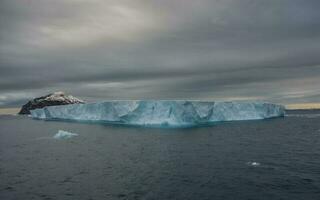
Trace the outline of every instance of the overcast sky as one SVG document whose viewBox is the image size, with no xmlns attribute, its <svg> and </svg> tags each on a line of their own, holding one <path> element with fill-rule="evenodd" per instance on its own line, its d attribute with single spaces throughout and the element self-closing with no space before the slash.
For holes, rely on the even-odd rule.
<svg viewBox="0 0 320 200">
<path fill-rule="evenodd" d="M 175 99 L 252 100 L 259 99 L 279 103 L 320 102 L 320 0 L 314 0 L 99 0 L 0 0 L 0 107 L 18 106 L 30 98 L 61 90 L 89 101 L 99 101 L 105 99 Z"/>
</svg>

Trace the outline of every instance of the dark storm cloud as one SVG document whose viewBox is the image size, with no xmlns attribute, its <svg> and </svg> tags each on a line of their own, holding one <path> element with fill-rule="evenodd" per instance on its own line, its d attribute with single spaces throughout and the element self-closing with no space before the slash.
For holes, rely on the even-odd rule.
<svg viewBox="0 0 320 200">
<path fill-rule="evenodd" d="M 34 96 L 57 90 L 62 90 L 89 100 L 116 99 L 137 99 L 156 98 L 167 99 L 178 98 L 201 99 L 261 99 L 282 103 L 319 101 L 320 85 L 320 44 L 320 2 L 316 0 L 301 1 L 297 0 L 278 0 L 260 1 L 216 0 L 184 1 L 172 0 L 152 1 L 136 0 L 108 1 L 96 0 L 89 1 L 79 0 L 42 1 L 4 0 L 0 4 L 0 106 L 14 106 Z"/>
</svg>

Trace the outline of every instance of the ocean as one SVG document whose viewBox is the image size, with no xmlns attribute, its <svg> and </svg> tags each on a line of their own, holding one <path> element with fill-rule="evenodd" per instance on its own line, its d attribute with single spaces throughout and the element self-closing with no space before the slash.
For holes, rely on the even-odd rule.
<svg viewBox="0 0 320 200">
<path fill-rule="evenodd" d="M 0 200 L 60 199 L 93 200 L 99 199 L 116 200 L 128 199 L 173 200 L 235 199 L 239 200 L 246 199 L 294 199 L 311 200 L 320 199 L 320 110 L 300 111 L 288 111 L 286 117 L 263 120 L 230 122 L 220 123 L 213 126 L 181 129 L 164 129 L 121 126 L 114 126 L 97 124 L 34 120 L 26 116 L 0 115 Z M 60 130 L 71 132 L 79 135 L 70 138 L 62 139 L 54 139 L 55 134 Z"/>
</svg>

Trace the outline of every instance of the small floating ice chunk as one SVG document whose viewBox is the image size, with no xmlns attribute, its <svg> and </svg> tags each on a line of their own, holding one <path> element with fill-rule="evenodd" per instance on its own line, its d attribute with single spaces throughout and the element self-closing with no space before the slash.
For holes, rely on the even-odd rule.
<svg viewBox="0 0 320 200">
<path fill-rule="evenodd" d="M 71 138 L 75 136 L 78 136 L 78 134 L 69 132 L 68 131 L 60 130 L 59 129 L 58 133 L 57 133 L 52 137 L 55 139 L 67 139 Z"/>
<path fill-rule="evenodd" d="M 262 165 L 258 162 L 247 162 L 247 165 L 255 167 Z"/>
</svg>

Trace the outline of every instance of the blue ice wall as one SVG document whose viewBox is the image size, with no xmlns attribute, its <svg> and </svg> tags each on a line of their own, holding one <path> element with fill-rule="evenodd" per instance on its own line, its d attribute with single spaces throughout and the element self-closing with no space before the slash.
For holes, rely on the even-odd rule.
<svg viewBox="0 0 320 200">
<path fill-rule="evenodd" d="M 126 101 L 109 101 L 97 103 L 75 104 L 56 106 L 51 106 L 40 109 L 31 110 L 32 118 L 52 120 L 73 120 L 80 121 L 101 122 L 117 124 L 163 127 L 182 127 L 204 125 L 211 124 L 215 122 L 243 120 L 253 120 L 271 118 L 284 116 L 285 108 L 281 105 L 262 102 L 224 102 L 202 101 L 167 100 L 130 100 Z"/>
</svg>

